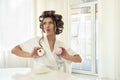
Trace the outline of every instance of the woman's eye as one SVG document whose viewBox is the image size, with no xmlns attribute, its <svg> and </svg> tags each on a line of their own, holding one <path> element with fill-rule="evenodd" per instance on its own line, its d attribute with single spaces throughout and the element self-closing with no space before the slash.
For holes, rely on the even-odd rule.
<svg viewBox="0 0 120 80">
<path fill-rule="evenodd" d="M 49 22 L 49 24 L 53 24 L 53 22 Z"/>
<path fill-rule="evenodd" d="M 46 23 L 48 22 L 43 22 L 44 27 L 46 25 L 52 25 L 53 23 L 54 22 L 50 22 Z"/>
<path fill-rule="evenodd" d="M 46 25 L 46 22 L 44 22 L 43 25 Z"/>
</svg>

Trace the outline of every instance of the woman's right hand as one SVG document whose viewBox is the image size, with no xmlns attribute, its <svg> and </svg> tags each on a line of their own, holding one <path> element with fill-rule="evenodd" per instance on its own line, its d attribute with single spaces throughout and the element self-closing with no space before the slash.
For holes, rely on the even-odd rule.
<svg viewBox="0 0 120 80">
<path fill-rule="evenodd" d="M 31 56 L 32 58 L 36 58 L 40 57 L 37 52 L 37 50 L 42 49 L 39 47 L 35 47 L 32 52 Z"/>
</svg>

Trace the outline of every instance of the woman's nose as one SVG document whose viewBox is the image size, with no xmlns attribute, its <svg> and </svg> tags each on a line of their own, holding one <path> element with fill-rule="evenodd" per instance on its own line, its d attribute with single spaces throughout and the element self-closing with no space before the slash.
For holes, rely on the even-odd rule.
<svg viewBox="0 0 120 80">
<path fill-rule="evenodd" d="M 46 24 L 46 28 L 49 28 L 49 24 Z"/>
</svg>

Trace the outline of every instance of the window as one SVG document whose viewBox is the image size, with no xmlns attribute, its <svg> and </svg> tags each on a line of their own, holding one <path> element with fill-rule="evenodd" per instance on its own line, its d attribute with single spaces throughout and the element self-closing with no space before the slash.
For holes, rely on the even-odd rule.
<svg viewBox="0 0 120 80">
<path fill-rule="evenodd" d="M 96 47 L 96 34 L 97 18 L 97 2 L 90 2 L 86 3 L 82 3 L 77 5 L 74 5 L 70 6 L 70 10 L 71 14 L 70 17 L 71 21 L 70 34 L 71 45 L 70 45 L 72 49 L 78 53 L 80 53 L 80 54 L 83 58 L 83 62 L 81 63 L 72 63 L 72 71 L 74 72 L 90 74 L 96 74 L 97 72 L 97 64 Z"/>
</svg>

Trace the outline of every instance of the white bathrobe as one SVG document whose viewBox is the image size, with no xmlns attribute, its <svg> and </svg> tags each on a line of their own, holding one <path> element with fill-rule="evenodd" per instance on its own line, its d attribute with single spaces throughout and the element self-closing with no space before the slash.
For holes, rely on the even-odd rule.
<svg viewBox="0 0 120 80">
<path fill-rule="evenodd" d="M 45 35 L 41 43 L 41 44 L 45 52 L 45 55 L 41 57 L 37 58 L 35 58 L 33 59 L 35 63 L 38 63 L 43 64 L 47 67 L 54 70 L 61 70 L 66 71 L 65 67 L 66 68 L 65 62 L 66 63 L 71 63 L 71 62 L 60 57 L 55 54 L 54 53 L 55 49 L 59 47 L 63 47 L 67 50 L 70 55 L 75 55 L 75 52 L 66 46 L 62 41 L 58 40 L 55 41 L 54 48 L 53 52 L 52 52 L 48 43 L 47 37 Z M 32 52 L 35 46 L 36 47 L 40 47 L 39 42 L 39 41 L 41 37 L 35 37 L 31 39 L 21 44 L 20 43 L 20 48 L 21 46 L 22 50 L 27 52 L 32 53 Z M 36 66 L 35 64 L 34 66 Z"/>
<path fill-rule="evenodd" d="M 75 52 L 70 49 L 66 47 L 64 43 L 58 40 L 55 41 L 54 49 L 52 53 L 51 51 L 48 43 L 47 37 L 44 37 L 43 41 L 41 43 L 42 47 L 43 46 L 45 53 L 45 55 L 41 57 L 32 59 L 34 60 L 34 64 L 32 69 L 30 70 L 32 71 L 26 74 L 18 74 L 20 73 L 13 75 L 13 79 L 16 80 L 79 80 L 78 78 L 64 72 L 66 72 L 66 63 L 69 63 L 67 64 L 71 63 L 71 62 L 60 57 L 58 57 L 55 53 L 54 55 L 54 50 L 59 47 L 63 47 L 66 48 L 66 49 L 70 55 L 74 55 Z M 20 45 L 22 49 L 23 50 L 30 53 L 33 51 L 34 47 L 40 47 L 39 43 L 40 37 L 37 37 L 33 38 L 21 44 Z"/>
</svg>

